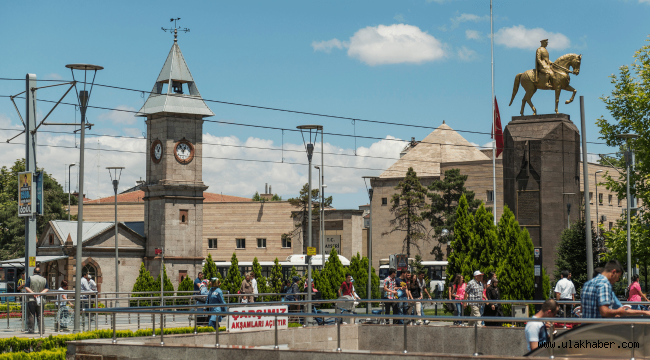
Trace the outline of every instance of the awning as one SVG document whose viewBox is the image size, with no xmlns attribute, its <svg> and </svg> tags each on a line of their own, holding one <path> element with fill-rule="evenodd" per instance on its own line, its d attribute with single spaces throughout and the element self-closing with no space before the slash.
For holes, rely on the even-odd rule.
<svg viewBox="0 0 650 360">
<path fill-rule="evenodd" d="M 20 258 L 12 259 L 8 260 L 0 261 L 0 266 L 24 267 L 25 263 L 25 258 L 24 257 Z M 44 263 L 58 260 L 68 258 L 68 256 L 61 255 L 59 256 L 36 256 L 36 263 Z"/>
</svg>

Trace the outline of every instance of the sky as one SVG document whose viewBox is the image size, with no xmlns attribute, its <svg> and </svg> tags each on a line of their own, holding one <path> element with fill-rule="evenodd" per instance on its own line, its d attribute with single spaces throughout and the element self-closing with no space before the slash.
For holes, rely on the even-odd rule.
<svg viewBox="0 0 650 360">
<path fill-rule="evenodd" d="M 491 115 L 490 31 L 489 0 L 328 1 L 324 2 L 298 1 L 189 1 L 177 2 L 161 0 L 154 2 L 36 1 L 3 3 L 2 21 L 5 29 L 0 70 L 1 79 L 24 79 L 27 73 L 36 74 L 38 79 L 65 80 L 72 79 L 66 63 L 92 63 L 106 68 L 97 73 L 96 83 L 138 90 L 130 91 L 95 86 L 89 105 L 122 111 L 89 108 L 87 118 L 94 126 L 87 132 L 84 192 L 92 199 L 113 194 L 107 166 L 125 166 L 119 188 L 121 192 L 145 177 L 145 120 L 133 116 L 152 88 L 172 44 L 174 36 L 160 29 L 173 27 L 170 17 L 181 18 L 177 26 L 191 30 L 179 34 L 179 44 L 203 99 L 351 118 L 357 121 L 239 106 L 210 101 L 206 102 L 215 114 L 204 125 L 203 179 L 210 192 L 249 197 L 268 184 L 285 199 L 296 196 L 308 177 L 303 141 L 295 126 L 314 124 L 324 125 L 326 195 L 333 195 L 333 207 L 352 210 L 368 201 L 362 176 L 377 176 L 397 159 L 406 139 L 420 140 L 444 121 L 477 147 L 490 143 Z M 509 106 L 515 75 L 535 67 L 535 51 L 541 39 L 548 38 L 551 61 L 567 53 L 583 54 L 580 75 L 571 77 L 571 85 L 578 91 L 575 102 L 565 105 L 570 93 L 562 91 L 559 112 L 569 114 L 573 122 L 580 125 L 579 96 L 584 96 L 589 154 L 616 152 L 601 142 L 595 122 L 600 116 L 611 119 L 600 98 L 613 90 L 609 76 L 633 61 L 634 52 L 647 43 L 650 0 L 544 1 L 494 0 L 494 41 L 495 92 L 504 128 L 512 116 L 518 116 L 523 89 Z M 37 163 L 64 185 L 68 185 L 67 167 L 79 160 L 78 139 L 69 126 L 45 126 L 39 129 Z M 9 139 L 23 128 L 8 97 L 0 98 L 0 138 Z M 1 142 L 0 166 L 9 166 L 24 155 L 23 136 L 9 143 Z M 47 122 L 78 122 L 80 115 L 74 106 L 61 104 L 52 113 Z M 540 115 L 554 112 L 554 94 L 549 91 L 538 91 L 532 99 Z M 0 96 L 14 95 L 26 89 L 24 81 L 0 80 Z M 67 89 L 63 86 L 38 90 L 38 100 L 58 100 Z M 37 106 L 40 119 L 49 112 L 53 104 L 40 101 Z M 371 123 L 364 120 L 423 126 L 427 128 Z M 71 189 L 78 186 L 77 167 L 73 167 Z M 75 103 L 73 91 L 62 102 Z M 16 99 L 19 109 L 24 114 L 24 100 Z M 317 187 L 317 169 L 313 169 L 313 184 Z M 315 156 L 314 165 L 320 164 L 320 156 Z"/>
</svg>

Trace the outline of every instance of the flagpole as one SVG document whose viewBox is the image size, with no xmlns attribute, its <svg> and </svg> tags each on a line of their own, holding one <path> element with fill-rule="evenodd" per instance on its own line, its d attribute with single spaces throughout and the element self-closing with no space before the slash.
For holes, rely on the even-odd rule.
<svg viewBox="0 0 650 360">
<path fill-rule="evenodd" d="M 494 49 L 493 45 L 494 41 L 493 24 L 493 11 L 492 0 L 490 0 L 490 16 L 491 38 L 491 84 L 492 94 L 491 98 L 492 108 L 492 145 L 493 174 L 493 220 L 495 225 L 497 225 L 497 192 L 496 169 L 496 144 L 495 111 L 494 79 Z"/>
</svg>

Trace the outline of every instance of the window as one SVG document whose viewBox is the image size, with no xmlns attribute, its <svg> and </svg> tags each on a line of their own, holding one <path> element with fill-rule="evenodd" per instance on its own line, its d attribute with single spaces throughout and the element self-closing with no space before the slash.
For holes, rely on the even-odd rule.
<svg viewBox="0 0 650 360">
<path fill-rule="evenodd" d="M 593 193 L 591 192 L 589 192 L 589 200 L 590 204 L 593 204 Z"/>
<path fill-rule="evenodd" d="M 612 199 L 613 197 L 610 193 L 608 196 L 608 203 L 611 207 L 612 203 Z"/>
<path fill-rule="evenodd" d="M 183 280 L 183 279 L 187 277 L 187 270 L 179 270 L 179 285 Z"/>
<path fill-rule="evenodd" d="M 53 234 L 49 234 L 48 239 L 49 245 L 53 245 L 54 243 L 54 236 Z"/>
<path fill-rule="evenodd" d="M 257 241 L 257 247 L 260 248 L 266 248 L 266 239 L 264 238 L 258 238 Z"/>
<path fill-rule="evenodd" d="M 84 273 L 86 273 L 92 276 L 92 279 L 95 279 L 95 282 L 97 282 L 96 277 L 96 270 L 94 266 L 90 264 L 86 264 L 82 269 L 82 277 Z"/>
<path fill-rule="evenodd" d="M 179 217 L 180 223 L 183 224 L 188 224 L 188 210 L 180 210 Z"/>
<path fill-rule="evenodd" d="M 217 239 L 208 239 L 208 248 L 211 249 L 217 249 Z"/>
<path fill-rule="evenodd" d="M 236 248 L 239 249 L 245 249 L 245 239 L 236 239 Z"/>
<path fill-rule="evenodd" d="M 600 204 L 604 203 L 603 202 L 603 195 L 602 193 L 598 195 L 598 199 Z"/>
<path fill-rule="evenodd" d="M 382 205 L 387 205 L 387 198 L 382 198 Z"/>
<path fill-rule="evenodd" d="M 487 198 L 486 202 L 493 202 L 494 200 L 494 194 L 493 190 L 487 190 Z"/>
<path fill-rule="evenodd" d="M 291 238 L 289 237 L 283 237 L 282 240 L 282 248 L 291 248 Z"/>
<path fill-rule="evenodd" d="M 611 231 L 613 227 L 613 222 L 609 222 L 609 230 Z"/>
</svg>

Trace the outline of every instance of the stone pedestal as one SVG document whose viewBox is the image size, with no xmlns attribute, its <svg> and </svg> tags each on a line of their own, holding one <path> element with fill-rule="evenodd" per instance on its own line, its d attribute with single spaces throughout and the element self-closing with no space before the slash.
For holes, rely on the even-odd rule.
<svg viewBox="0 0 650 360">
<path fill-rule="evenodd" d="M 571 204 L 570 218 L 572 222 L 579 218 L 580 174 L 580 137 L 578 129 L 567 114 L 551 114 L 553 115 L 514 116 L 504 131 L 503 174 L 504 180 L 504 202 L 513 212 L 521 227 L 529 230 L 534 246 L 543 248 L 543 267 L 551 274 L 555 266 L 556 250 L 562 232 L 567 226 L 567 204 Z M 565 195 L 572 192 L 576 195 Z"/>
</svg>

